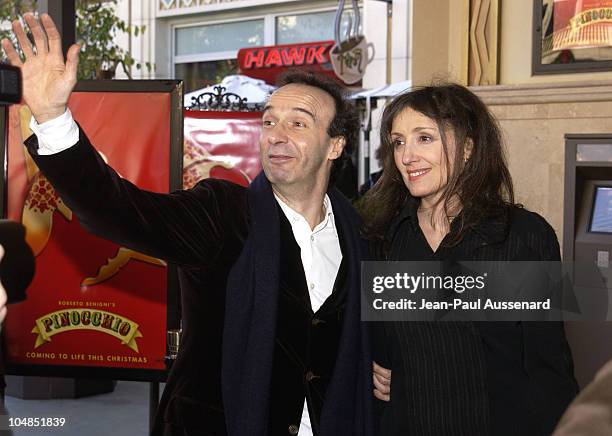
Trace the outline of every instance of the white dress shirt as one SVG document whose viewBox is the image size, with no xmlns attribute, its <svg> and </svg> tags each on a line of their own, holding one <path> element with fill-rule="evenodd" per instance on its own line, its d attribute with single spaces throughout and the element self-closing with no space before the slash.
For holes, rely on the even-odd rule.
<svg viewBox="0 0 612 436">
<path fill-rule="evenodd" d="M 300 249 L 301 258 L 313 312 L 317 311 L 331 294 L 340 265 L 342 256 L 337 230 L 335 225 L 332 206 L 329 197 L 325 194 L 324 203 L 325 215 L 323 221 L 312 230 L 304 217 L 292 209 L 275 195 L 277 201 L 291 225 L 294 237 Z M 298 435 L 303 436 L 313 436 L 307 405 L 305 400 Z"/>
<path fill-rule="evenodd" d="M 317 311 L 331 294 L 340 265 L 342 256 L 337 230 L 335 225 L 332 206 L 329 197 L 325 194 L 324 203 L 325 215 L 323 221 L 312 230 L 305 218 L 282 201 L 279 197 L 275 195 L 277 201 L 291 225 L 294 237 L 300 249 L 300 253 L 313 312 Z M 39 146 L 38 155 L 49 155 L 58 153 L 69 148 L 77 143 L 79 138 L 79 130 L 68 108 L 64 114 L 52 120 L 40 124 L 32 117 L 30 124 L 31 129 L 37 137 Z M 313 436 L 307 405 L 305 400 L 299 430 L 299 436 Z"/>
</svg>

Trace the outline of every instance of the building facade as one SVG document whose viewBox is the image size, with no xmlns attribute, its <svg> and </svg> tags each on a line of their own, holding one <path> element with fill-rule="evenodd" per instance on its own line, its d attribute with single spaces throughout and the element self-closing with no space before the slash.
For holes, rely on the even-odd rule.
<svg viewBox="0 0 612 436">
<path fill-rule="evenodd" d="M 150 62 L 155 65 L 155 71 L 132 70 L 133 78 L 169 78 L 185 80 L 186 92 L 217 82 L 226 75 L 237 73 L 237 51 L 242 48 L 330 40 L 334 40 L 334 20 L 339 1 L 331 0 L 119 0 L 118 15 L 127 22 L 137 26 L 146 25 L 146 31 L 137 37 L 125 35 L 120 36 L 121 45 L 128 49 L 139 62 Z M 392 59 L 390 63 L 391 74 L 387 75 L 387 26 L 389 22 L 386 1 L 362 0 L 359 4 L 361 15 L 361 28 L 367 40 L 373 44 L 373 57 L 362 83 L 365 88 L 383 85 L 390 76 L 395 82 L 409 79 L 410 52 L 409 47 L 409 29 L 410 0 L 393 1 L 393 12 L 391 24 L 396 31 L 392 32 Z M 351 2 L 347 0 L 342 23 L 342 35 L 354 18 Z M 117 77 L 122 79 L 122 73 L 118 69 Z"/>
<path fill-rule="evenodd" d="M 612 131 L 612 104 L 602 97 L 610 95 L 612 84 L 610 70 L 547 74 L 536 74 L 532 71 L 534 15 L 534 0 L 393 0 L 391 21 L 387 19 L 387 2 L 375 0 L 360 0 L 363 33 L 374 48 L 373 60 L 367 67 L 362 86 L 368 88 L 409 80 L 416 86 L 439 80 L 451 80 L 470 86 L 485 99 L 497 116 L 504 130 L 510 166 L 515 181 L 518 200 L 546 217 L 560 234 L 564 214 L 558 200 L 563 196 L 563 134 L 568 133 L 599 133 Z M 148 61 L 155 64 L 155 72 L 135 71 L 134 78 L 184 78 L 187 91 L 212 82 L 227 73 L 235 73 L 237 50 L 244 47 L 333 39 L 333 22 L 338 0 L 120 0 L 119 13 L 124 19 L 148 28 L 143 35 L 122 41 L 138 61 Z M 373 113 L 373 129 L 369 155 L 373 156 L 378 145 L 376 128 L 380 115 L 378 110 Z M 550 7 L 575 0 L 535 0 Z M 537 150 L 546 152 L 540 158 L 531 144 L 538 144 Z M 377 171 L 377 164 L 373 158 L 369 169 Z M 389 25 L 391 46 L 387 51 Z"/>
<path fill-rule="evenodd" d="M 574 230 L 573 221 L 567 219 L 578 215 L 568 195 L 567 137 L 612 136 L 612 0 L 393 0 L 390 20 L 386 1 L 360 0 L 364 34 L 374 47 L 374 56 L 366 71 L 362 86 L 368 88 L 409 80 L 416 86 L 442 80 L 458 82 L 468 86 L 483 99 L 497 118 L 502 129 L 510 172 L 514 182 L 516 201 L 543 216 L 554 228 L 560 241 L 573 244 L 573 239 L 561 236 Z M 242 47 L 333 39 L 333 15 L 339 1 L 325 0 L 121 0 L 121 15 L 136 24 L 146 24 L 149 30 L 141 37 L 127 41 L 136 59 L 156 63 L 155 73 L 143 72 L 140 77 L 183 78 L 189 90 L 234 70 L 237 50 Z M 569 324 L 568 335 L 574 352 L 577 376 L 582 386 L 591 379 L 596 369 L 612 356 L 608 349 L 612 329 L 598 325 L 591 331 Z M 373 156 L 378 144 L 376 127 L 380 118 L 380 109 L 373 112 L 370 148 L 361 150 L 360 157 Z M 612 143 L 603 143 L 606 155 L 599 176 L 612 184 Z M 584 345 L 598 337 L 598 341 L 591 349 Z M 370 171 L 378 170 L 377 163 L 372 158 Z M 612 252 L 609 247 L 600 251 L 608 256 Z"/>
</svg>

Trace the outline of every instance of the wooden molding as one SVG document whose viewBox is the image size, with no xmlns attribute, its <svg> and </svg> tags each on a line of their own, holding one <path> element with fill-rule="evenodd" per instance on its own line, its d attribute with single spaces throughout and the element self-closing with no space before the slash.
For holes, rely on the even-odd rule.
<svg viewBox="0 0 612 436">
<path fill-rule="evenodd" d="M 469 17 L 469 35 L 468 68 L 467 72 L 469 85 L 496 85 L 498 82 L 498 57 L 499 23 L 499 0 L 470 0 Z"/>
</svg>

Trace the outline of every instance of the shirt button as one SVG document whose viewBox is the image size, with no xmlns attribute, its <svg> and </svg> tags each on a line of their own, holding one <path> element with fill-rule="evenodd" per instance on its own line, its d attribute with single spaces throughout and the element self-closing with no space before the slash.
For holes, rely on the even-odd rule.
<svg viewBox="0 0 612 436">
<path fill-rule="evenodd" d="M 310 238 L 313 243 L 315 239 L 315 238 L 316 237 L 312 236 Z"/>
<path fill-rule="evenodd" d="M 309 287 L 311 291 L 312 290 L 315 288 L 315 284 L 314 283 L 310 283 Z"/>
<path fill-rule="evenodd" d="M 289 425 L 288 429 L 288 433 L 291 435 L 297 435 L 299 430 L 299 428 L 297 425 L 291 424 L 293 425 Z"/>
<path fill-rule="evenodd" d="M 319 378 L 319 376 L 315 375 L 312 371 L 308 371 L 305 375 L 305 377 L 306 381 L 310 382 L 316 378 Z"/>
</svg>

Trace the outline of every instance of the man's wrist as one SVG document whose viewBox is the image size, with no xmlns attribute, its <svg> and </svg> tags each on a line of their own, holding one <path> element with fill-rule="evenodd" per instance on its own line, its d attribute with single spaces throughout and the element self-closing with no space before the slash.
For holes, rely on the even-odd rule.
<svg viewBox="0 0 612 436">
<path fill-rule="evenodd" d="M 64 113 L 41 124 L 40 125 L 33 116 L 30 122 L 30 127 L 33 133 L 37 136 L 38 142 L 38 155 L 48 155 L 58 153 L 70 147 L 78 142 L 79 138 L 79 129 L 75 122 L 69 109 L 66 109 Z"/>
<path fill-rule="evenodd" d="M 53 120 L 63 115 L 66 111 L 66 106 L 63 106 L 56 109 L 43 113 L 39 113 L 35 114 L 33 113 L 34 118 L 38 124 L 42 124 L 49 121 Z"/>
</svg>

